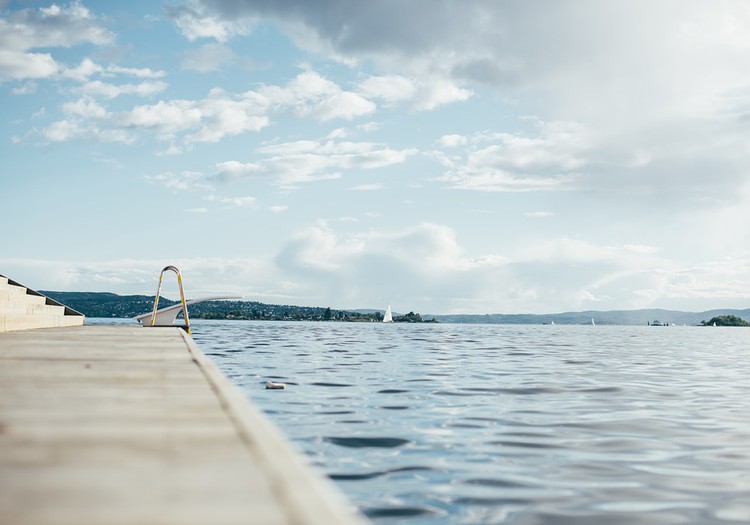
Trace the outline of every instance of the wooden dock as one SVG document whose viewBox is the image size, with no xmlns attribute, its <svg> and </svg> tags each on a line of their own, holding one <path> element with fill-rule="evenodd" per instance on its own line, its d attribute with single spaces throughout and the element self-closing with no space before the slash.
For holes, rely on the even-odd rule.
<svg viewBox="0 0 750 525">
<path fill-rule="evenodd" d="M 325 478 L 314 472 L 273 426 L 204 355 L 190 337 L 177 328 L 151 328 L 112 326 L 84 326 L 28 330 L 0 333 L 0 525 L 170 524 L 351 525 L 367 523 Z M 275 395 L 261 390 L 261 395 Z"/>
</svg>

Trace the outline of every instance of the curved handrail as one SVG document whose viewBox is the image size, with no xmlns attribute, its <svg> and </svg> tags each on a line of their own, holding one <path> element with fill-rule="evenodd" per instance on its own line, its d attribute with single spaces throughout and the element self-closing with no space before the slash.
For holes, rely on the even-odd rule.
<svg viewBox="0 0 750 525">
<path fill-rule="evenodd" d="M 185 297 L 182 280 L 182 275 L 179 269 L 172 265 L 164 267 L 160 274 L 158 286 L 154 302 L 153 311 L 151 315 L 150 326 L 155 326 L 159 298 L 164 275 L 165 271 L 171 271 L 176 274 L 180 293 L 182 310 L 185 322 L 185 326 L 184 327 L 189 334 L 190 330 L 189 320 Z"/>
</svg>

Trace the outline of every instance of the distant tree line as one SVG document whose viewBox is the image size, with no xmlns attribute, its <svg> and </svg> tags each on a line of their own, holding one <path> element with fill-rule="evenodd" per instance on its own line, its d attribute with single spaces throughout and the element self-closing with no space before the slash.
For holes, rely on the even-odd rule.
<svg viewBox="0 0 750 525">
<path fill-rule="evenodd" d="M 716 316 L 707 321 L 701 321 L 702 326 L 750 326 L 750 323 L 737 316 L 733 315 L 719 315 L 721 316 Z"/>
<path fill-rule="evenodd" d="M 189 306 L 188 312 L 191 319 L 207 319 L 222 320 L 226 319 L 247 320 L 333 321 L 352 322 L 383 322 L 383 312 L 362 312 L 332 309 L 328 307 L 311 307 L 269 304 L 253 301 L 207 301 Z M 154 297 L 141 295 L 124 296 L 103 292 L 68 292 L 40 291 L 45 295 L 91 318 L 131 318 L 151 311 L 153 307 Z M 394 322 L 420 323 L 425 322 L 437 322 L 433 319 L 425 321 L 419 313 L 410 312 L 402 316 L 394 316 Z M 159 308 L 175 305 L 179 302 L 161 297 L 159 301 Z"/>
</svg>

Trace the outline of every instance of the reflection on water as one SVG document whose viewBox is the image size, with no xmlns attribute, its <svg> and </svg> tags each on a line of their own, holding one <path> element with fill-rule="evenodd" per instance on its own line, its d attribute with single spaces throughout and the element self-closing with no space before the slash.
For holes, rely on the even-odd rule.
<svg viewBox="0 0 750 525">
<path fill-rule="evenodd" d="M 750 524 L 750 331 L 739 328 L 562 326 L 432 325 L 195 321 L 193 338 L 229 377 L 377 523 L 436 524 L 472 523 L 555 524 Z M 287 383 L 287 390 L 264 390 L 268 380 Z"/>
</svg>

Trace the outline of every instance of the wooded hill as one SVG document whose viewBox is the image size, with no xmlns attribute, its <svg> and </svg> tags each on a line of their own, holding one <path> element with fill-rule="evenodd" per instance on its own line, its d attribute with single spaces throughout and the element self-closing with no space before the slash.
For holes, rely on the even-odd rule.
<svg viewBox="0 0 750 525">
<path fill-rule="evenodd" d="M 326 307 L 309 307 L 289 305 L 275 305 L 252 301 L 223 300 L 219 301 L 207 301 L 189 306 L 188 312 L 191 319 L 214 319 L 324 321 L 371 322 L 383 322 L 383 312 L 377 311 L 365 312 L 333 309 Z M 152 311 L 154 296 L 135 295 L 123 296 L 106 292 L 75 292 L 39 291 L 43 294 L 92 318 L 130 318 Z M 423 319 L 419 313 L 409 312 L 407 315 L 393 315 L 394 322 L 420 323 L 433 321 Z M 159 304 L 160 308 L 179 303 L 160 296 Z"/>
<path fill-rule="evenodd" d="M 415 323 L 426 322 L 508 324 L 590 324 L 593 318 L 596 325 L 648 325 L 658 321 L 662 325 L 712 325 L 713 319 L 723 316 L 735 316 L 742 319 L 750 319 L 750 310 L 719 309 L 702 312 L 689 312 L 659 309 L 568 312 L 552 314 L 497 314 L 475 315 L 422 315 L 413 312 L 403 315 L 394 314 L 394 321 Z M 223 300 L 199 303 L 189 307 L 190 318 L 198 319 L 294 320 L 376 322 L 382 321 L 383 312 L 375 310 L 340 310 L 323 307 L 311 307 L 288 305 L 275 305 L 252 301 Z M 90 317 L 103 318 L 130 318 L 151 311 L 155 297 L 142 295 L 120 295 L 104 292 L 73 292 L 39 291 L 51 298 Z M 177 302 L 161 297 L 159 307 L 171 306 Z"/>
</svg>

